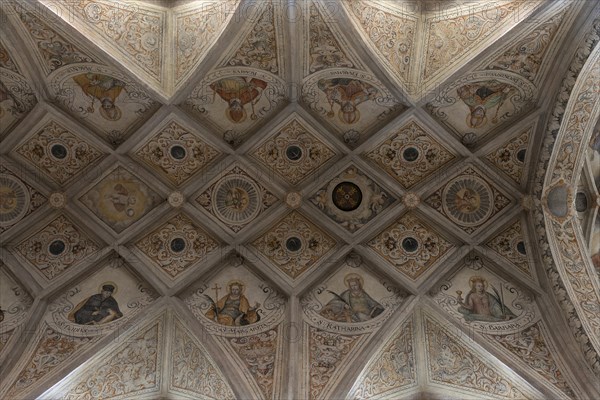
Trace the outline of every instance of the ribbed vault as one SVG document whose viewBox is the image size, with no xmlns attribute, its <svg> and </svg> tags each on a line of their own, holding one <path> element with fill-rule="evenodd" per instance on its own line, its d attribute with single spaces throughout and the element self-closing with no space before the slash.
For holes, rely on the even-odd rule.
<svg viewBox="0 0 600 400">
<path fill-rule="evenodd" d="M 192 1 L 27 0 L 2 2 L 0 48 L 0 256 L 0 397 L 12 399 L 54 398 L 432 399 L 592 399 L 600 397 L 600 300 L 598 220 L 600 79 L 600 6 L 597 1 L 386 1 L 382 0 Z"/>
</svg>

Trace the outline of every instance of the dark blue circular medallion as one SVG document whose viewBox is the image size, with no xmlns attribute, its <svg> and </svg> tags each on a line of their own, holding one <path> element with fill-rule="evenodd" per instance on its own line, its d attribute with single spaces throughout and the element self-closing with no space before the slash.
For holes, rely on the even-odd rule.
<svg viewBox="0 0 600 400">
<path fill-rule="evenodd" d="M 52 255 L 57 256 L 61 254 L 65 251 L 66 246 L 64 242 L 61 240 L 55 240 L 50 243 L 48 250 Z"/>
</svg>

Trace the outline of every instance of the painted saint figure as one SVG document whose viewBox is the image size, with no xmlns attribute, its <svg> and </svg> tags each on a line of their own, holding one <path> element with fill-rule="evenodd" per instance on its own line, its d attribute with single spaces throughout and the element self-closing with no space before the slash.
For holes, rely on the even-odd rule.
<svg viewBox="0 0 600 400">
<path fill-rule="evenodd" d="M 206 317 L 223 325 L 232 326 L 240 326 L 249 325 L 257 322 L 261 319 L 258 310 L 261 304 L 255 303 L 254 307 L 250 307 L 248 299 L 243 295 L 244 285 L 240 280 L 235 280 L 228 283 L 228 294 L 222 297 L 215 303 L 213 299 L 207 295 L 204 296 L 210 301 L 211 305 L 210 309 L 205 314 Z M 216 298 L 218 298 L 218 291 L 219 287 L 215 284 Z"/>
<path fill-rule="evenodd" d="M 510 85 L 493 80 L 486 82 L 467 84 L 457 89 L 458 95 L 465 104 L 469 107 L 470 111 L 466 119 L 466 124 L 472 128 L 478 128 L 484 126 L 487 122 L 487 118 L 486 113 L 491 109 L 496 107 L 495 113 L 492 119 L 492 123 L 497 123 L 499 110 L 509 95 L 515 89 Z"/>
<path fill-rule="evenodd" d="M 485 278 L 478 276 L 471 276 L 469 283 L 471 289 L 463 302 L 462 291 L 457 291 L 457 301 L 459 305 L 458 311 L 463 314 L 466 321 L 481 321 L 496 322 L 509 320 L 517 317 L 504 303 L 503 297 L 492 285 L 495 295 L 487 292 L 488 283 Z"/>
<path fill-rule="evenodd" d="M 360 322 L 367 321 L 378 316 L 384 311 L 384 307 L 370 296 L 363 288 L 364 282 L 362 277 L 358 274 L 354 273 L 350 273 L 343 279 L 347 289 L 339 295 L 331 291 L 329 291 L 334 297 L 321 310 L 320 315 L 328 319 L 338 322 Z"/>
<path fill-rule="evenodd" d="M 360 113 L 358 109 L 358 105 L 368 100 L 374 100 L 378 93 L 377 89 L 371 85 L 356 79 L 346 78 L 334 78 L 330 79 L 323 79 L 319 80 L 318 85 L 319 89 L 325 93 L 331 110 L 326 115 L 331 118 L 335 115 L 333 109 L 334 104 L 338 104 L 341 108 L 338 112 L 338 116 L 341 121 L 346 124 L 353 124 L 359 121 L 360 117 Z"/>
<path fill-rule="evenodd" d="M 113 186 L 113 190 L 109 193 L 105 195 L 105 198 L 111 203 L 115 210 L 121 213 L 125 213 L 129 217 L 133 217 L 135 214 L 134 206 L 137 200 L 135 196 L 135 193 L 131 194 L 124 185 L 118 183 Z"/>
<path fill-rule="evenodd" d="M 251 120 L 255 120 L 258 118 L 254 110 L 254 105 L 260 101 L 263 92 L 268 83 L 260 79 L 237 76 L 239 77 L 232 77 L 224 78 L 210 84 L 210 88 L 214 91 L 213 100 L 214 102 L 214 95 L 218 94 L 228 105 L 226 112 L 226 116 L 234 123 L 241 123 L 246 119 L 247 115 L 245 105 L 249 103 L 252 108 Z"/>
<path fill-rule="evenodd" d="M 115 104 L 117 99 L 126 85 L 123 81 L 117 79 L 106 75 L 94 73 L 85 73 L 73 77 L 73 79 L 81 88 L 84 93 L 91 99 L 91 103 L 86 112 L 93 113 L 95 110 L 94 106 L 96 99 L 100 104 L 99 110 L 102 117 L 110 121 L 116 121 L 120 119 L 122 115 L 120 108 Z"/>
<path fill-rule="evenodd" d="M 98 325 L 110 322 L 122 317 L 117 301 L 112 296 L 115 290 L 115 286 L 110 284 L 103 284 L 99 294 L 94 294 L 78 304 L 69 315 L 69 319 L 73 322 L 84 325 Z"/>
<path fill-rule="evenodd" d="M 468 214 L 472 213 L 476 211 L 480 208 L 480 197 L 478 193 L 472 189 L 468 188 L 463 188 L 457 192 L 455 196 L 455 205 L 458 210 L 463 213 Z"/>
</svg>

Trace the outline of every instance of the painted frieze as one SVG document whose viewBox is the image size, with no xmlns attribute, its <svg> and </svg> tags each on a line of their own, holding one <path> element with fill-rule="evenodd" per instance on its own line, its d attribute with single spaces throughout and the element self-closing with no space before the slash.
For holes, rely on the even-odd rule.
<svg viewBox="0 0 600 400">
<path fill-rule="evenodd" d="M 161 373 L 163 366 L 164 338 L 164 315 L 129 335 L 126 340 L 118 341 L 118 345 L 104 351 L 84 364 L 85 368 L 81 368 L 62 385 L 59 390 L 61 397 L 66 400 L 72 400 L 86 398 L 136 398 L 150 393 L 157 395 L 163 385 Z"/>
<path fill-rule="evenodd" d="M 24 37 L 28 38 L 36 49 L 35 56 L 39 61 L 39 64 L 43 69 L 46 76 L 58 69 L 67 65 L 81 63 L 96 63 L 97 61 L 85 51 L 75 44 L 77 41 L 69 38 L 54 27 L 47 23 L 40 9 L 35 9 L 31 7 L 26 3 L 19 3 L 18 7 L 14 8 L 15 21 L 25 33 Z M 10 6 L 11 3 L 6 3 Z"/>
<path fill-rule="evenodd" d="M 303 19 L 304 23 L 305 35 L 309 37 L 304 42 L 305 49 L 304 50 L 308 56 L 303 58 L 304 70 L 304 76 L 329 68 L 364 68 L 356 58 L 343 37 L 334 33 L 334 27 L 330 26 L 331 17 L 324 14 L 317 3 L 307 1 L 304 3 L 305 9 L 303 9 L 307 16 Z"/>
<path fill-rule="evenodd" d="M 397 396 L 399 391 L 414 387 L 417 382 L 415 352 L 414 319 L 410 318 L 401 324 L 389 339 L 371 360 L 355 383 L 351 392 L 351 397 L 355 399 L 372 399 L 383 398 L 387 396 Z"/>
<path fill-rule="evenodd" d="M 350 13 L 354 20 L 368 38 L 370 47 L 374 50 L 399 79 L 405 86 L 410 80 L 411 70 L 416 64 L 414 60 L 416 34 L 418 19 L 409 13 L 404 14 L 382 4 L 374 4 L 358 0 L 354 0 L 343 4 L 350 9 Z"/>
<path fill-rule="evenodd" d="M 281 29 L 281 21 L 282 15 L 279 2 L 267 1 L 256 4 L 257 12 L 249 21 L 257 21 L 241 40 L 241 45 L 230 56 L 229 53 L 221 64 L 221 67 L 231 66 L 246 67 L 263 70 L 278 76 L 283 76 L 283 68 L 282 55 L 278 51 L 278 41 L 280 47 L 283 38 L 278 30 Z"/>
<path fill-rule="evenodd" d="M 543 322 L 539 321 L 533 325 L 517 333 L 502 335 L 487 334 L 486 337 L 503 347 L 536 372 L 559 389 L 568 398 L 576 398 L 577 396 L 573 391 L 564 376 L 555 360 L 557 349 L 550 345 L 548 338 L 549 333 L 547 327 Z"/>
<path fill-rule="evenodd" d="M 258 388 L 257 392 L 261 394 L 260 398 L 271 400 L 277 400 L 280 396 L 277 392 L 281 390 L 281 382 L 284 365 L 283 354 L 284 339 L 283 334 L 283 325 L 280 324 L 265 332 L 243 337 L 235 338 L 217 338 L 223 347 L 237 356 L 236 362 L 241 361 L 240 365 L 246 368 Z"/>
<path fill-rule="evenodd" d="M 514 72 L 534 82 L 543 64 L 543 60 L 549 49 L 555 40 L 560 26 L 570 8 L 567 6 L 544 21 L 508 49 L 488 65 L 487 69 L 502 70 Z"/>
<path fill-rule="evenodd" d="M 459 336 L 449 330 L 442 324 L 425 315 L 423 323 L 426 339 L 427 368 L 429 381 L 464 390 L 475 396 L 484 396 L 496 399 L 527 399 L 540 397 L 536 390 L 523 380 L 506 371 L 506 367 L 496 364 L 482 356 L 478 351 Z"/>
<path fill-rule="evenodd" d="M 503 1 L 499 2 L 474 4 L 468 7 L 457 7 L 456 11 L 446 12 L 440 12 L 439 6 L 434 3 L 430 8 L 425 7 L 428 12 L 425 21 L 425 51 L 421 54 L 423 65 L 423 80 L 430 81 L 437 77 L 444 76 L 460 63 L 465 63 L 468 57 L 472 57 L 473 53 L 481 51 L 483 45 L 495 39 L 532 13 L 542 3 L 538 1 Z"/>
<path fill-rule="evenodd" d="M 306 398 L 311 400 L 326 399 L 333 386 L 333 384 L 347 369 L 351 362 L 355 361 L 357 351 L 365 342 L 369 335 L 367 334 L 360 334 L 350 335 L 330 332 L 318 329 L 305 323 L 304 326 L 304 334 L 305 342 L 303 354 L 305 369 L 304 377 L 306 384 Z"/>
<path fill-rule="evenodd" d="M 139 75 L 143 74 L 157 83 L 162 82 L 165 66 L 162 61 L 165 50 L 164 36 L 166 29 L 167 11 L 161 8 L 142 3 L 117 3 L 106 0 L 79 0 L 66 4 L 45 2 L 48 10 L 86 34 L 99 38 L 95 44 L 132 69 Z"/>
<path fill-rule="evenodd" d="M 175 324 L 170 328 L 171 332 L 172 359 L 169 384 L 169 392 L 196 397 L 200 395 L 202 399 L 223 400 L 231 400 L 235 399 L 233 392 L 224 375 L 213 361 L 202 343 L 185 325 L 179 318 L 175 318 Z"/>
<path fill-rule="evenodd" d="M 44 321 L 39 331 L 34 339 L 36 343 L 36 347 L 30 351 L 31 353 L 27 361 L 26 367 L 22 369 L 10 387 L 7 385 L 0 393 L 3 397 L 12 398 L 23 397 L 21 394 L 32 388 L 35 383 L 43 378 L 64 362 L 66 362 L 79 350 L 93 342 L 91 337 L 74 337 L 62 334 L 54 329 Z"/>
<path fill-rule="evenodd" d="M 226 0 L 218 2 L 207 1 L 194 4 L 190 7 L 182 6 L 173 9 L 176 54 L 175 71 L 175 87 L 182 86 L 205 56 L 211 46 L 221 34 L 235 13 L 239 0 Z"/>
</svg>

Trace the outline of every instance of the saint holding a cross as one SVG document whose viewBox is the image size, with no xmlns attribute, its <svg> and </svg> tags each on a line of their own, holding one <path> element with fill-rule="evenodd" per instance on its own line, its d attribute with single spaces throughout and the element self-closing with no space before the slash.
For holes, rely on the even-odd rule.
<svg viewBox="0 0 600 400">
<path fill-rule="evenodd" d="M 228 293 L 219 299 L 218 293 L 221 288 L 217 284 L 211 289 L 215 290 L 215 297 L 219 300 L 215 303 L 209 295 L 204 296 L 211 302 L 211 307 L 205 314 L 206 317 L 223 325 L 234 326 L 240 326 L 249 325 L 259 321 L 260 319 L 258 312 L 259 303 L 255 303 L 254 307 L 250 307 L 248 299 L 243 294 L 245 284 L 238 280 L 232 280 L 227 285 Z"/>
</svg>

